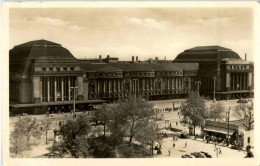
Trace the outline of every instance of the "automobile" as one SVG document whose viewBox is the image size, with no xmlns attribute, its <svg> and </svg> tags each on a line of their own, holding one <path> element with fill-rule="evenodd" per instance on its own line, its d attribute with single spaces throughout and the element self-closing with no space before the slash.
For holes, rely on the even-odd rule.
<svg viewBox="0 0 260 166">
<path fill-rule="evenodd" d="M 201 151 L 200 153 L 204 154 L 207 158 L 212 158 L 212 156 L 206 152 Z"/>
<path fill-rule="evenodd" d="M 240 99 L 236 102 L 239 103 L 248 103 L 248 101 L 244 99 Z"/>
<path fill-rule="evenodd" d="M 195 158 L 195 156 L 187 154 L 183 155 L 182 154 L 182 158 Z"/>
</svg>

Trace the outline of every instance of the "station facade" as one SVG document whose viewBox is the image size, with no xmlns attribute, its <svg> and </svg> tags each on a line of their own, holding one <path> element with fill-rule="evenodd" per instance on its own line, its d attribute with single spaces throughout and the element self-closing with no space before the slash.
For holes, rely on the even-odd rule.
<svg viewBox="0 0 260 166">
<path fill-rule="evenodd" d="M 104 59 L 96 59 L 89 60 L 85 59 L 76 59 L 67 49 L 56 43 L 44 40 L 37 40 L 28 42 L 14 47 L 9 53 L 9 86 L 10 106 L 15 108 L 24 107 L 35 107 L 48 106 L 71 105 L 73 101 L 73 87 L 77 87 L 76 94 L 76 104 L 81 104 L 86 105 L 107 102 L 111 102 L 131 96 L 138 96 L 150 100 L 168 99 L 177 98 L 183 98 L 187 95 L 189 91 L 197 89 L 197 83 L 201 81 L 200 88 L 201 95 L 212 95 L 213 81 L 212 77 L 217 77 L 216 86 L 216 94 L 221 98 L 240 97 L 236 94 L 242 94 L 246 97 L 252 93 L 253 83 L 252 73 L 253 71 L 253 65 L 248 62 L 243 60 L 233 51 L 219 47 L 213 49 L 214 55 L 205 53 L 204 51 L 202 58 L 199 58 L 201 49 L 192 49 L 178 55 L 174 61 L 163 62 L 141 61 L 132 57 L 132 61 L 120 61 L 116 58 L 108 56 Z M 224 50 L 232 53 L 236 57 L 223 56 Z"/>
<path fill-rule="evenodd" d="M 200 87 L 200 93 L 201 95 L 213 97 L 215 92 L 215 97 L 218 99 L 231 99 L 238 98 L 253 97 L 253 63 L 247 62 L 245 54 L 245 60 L 241 59 L 241 57 L 235 52 L 230 49 L 218 46 L 204 46 L 202 47 L 197 47 L 186 50 L 178 55 L 173 62 L 178 63 L 199 63 L 198 78 L 200 81 L 199 85 Z"/>
</svg>

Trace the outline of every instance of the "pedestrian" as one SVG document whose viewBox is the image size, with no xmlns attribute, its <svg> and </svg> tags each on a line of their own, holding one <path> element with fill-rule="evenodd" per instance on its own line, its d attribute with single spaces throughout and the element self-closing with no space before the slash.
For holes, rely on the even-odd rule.
<svg viewBox="0 0 260 166">
<path fill-rule="evenodd" d="M 219 148 L 219 154 L 222 154 L 221 148 Z"/>
<path fill-rule="evenodd" d="M 173 141 L 173 147 L 175 147 L 175 143 Z"/>
<path fill-rule="evenodd" d="M 170 129 L 171 127 L 171 122 L 170 124 Z"/>
<path fill-rule="evenodd" d="M 187 146 L 187 141 L 185 141 L 185 149 Z"/>
<path fill-rule="evenodd" d="M 176 122 L 176 126 L 178 126 L 178 122 Z"/>
<path fill-rule="evenodd" d="M 249 144 L 246 148 L 247 154 L 245 158 L 253 158 L 254 156 L 252 152 L 251 151 L 251 146 Z"/>
<path fill-rule="evenodd" d="M 179 111 L 178 114 L 179 116 Z"/>
<path fill-rule="evenodd" d="M 168 151 L 170 157 L 171 152 L 170 148 Z"/>
</svg>

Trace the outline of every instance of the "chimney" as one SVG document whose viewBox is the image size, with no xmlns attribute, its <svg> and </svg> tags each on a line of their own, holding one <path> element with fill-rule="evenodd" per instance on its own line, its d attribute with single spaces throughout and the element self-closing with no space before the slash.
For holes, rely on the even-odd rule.
<svg viewBox="0 0 260 166">
<path fill-rule="evenodd" d="M 138 63 L 138 56 L 136 56 L 136 60 Z"/>
<path fill-rule="evenodd" d="M 132 56 L 132 62 L 134 62 L 134 56 Z"/>
<path fill-rule="evenodd" d="M 102 57 L 103 56 L 99 55 L 99 63 L 101 63 Z"/>
<path fill-rule="evenodd" d="M 245 52 L 245 61 L 247 61 L 247 54 Z"/>
</svg>

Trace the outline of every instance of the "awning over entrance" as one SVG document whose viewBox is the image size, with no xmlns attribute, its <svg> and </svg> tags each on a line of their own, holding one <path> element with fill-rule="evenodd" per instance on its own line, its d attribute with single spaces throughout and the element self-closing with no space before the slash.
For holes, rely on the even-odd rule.
<svg viewBox="0 0 260 166">
<path fill-rule="evenodd" d="M 206 127 L 202 130 L 207 131 L 217 133 L 228 135 L 228 129 L 219 127 L 212 126 L 208 126 Z M 234 129 L 229 129 L 229 135 L 233 135 L 235 131 Z"/>
<path fill-rule="evenodd" d="M 217 94 L 232 94 L 245 93 L 252 93 L 255 91 L 241 90 L 239 91 L 235 91 L 221 92 L 215 92 Z M 214 93 L 214 92 L 210 92 L 213 93 Z"/>
<path fill-rule="evenodd" d="M 73 104 L 73 101 L 58 101 L 54 102 L 45 102 L 30 104 L 10 104 L 11 107 L 16 108 L 32 107 L 43 106 L 61 105 L 64 105 Z M 95 104 L 108 102 L 105 100 L 86 100 L 84 101 L 75 101 L 75 104 Z"/>
</svg>

